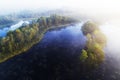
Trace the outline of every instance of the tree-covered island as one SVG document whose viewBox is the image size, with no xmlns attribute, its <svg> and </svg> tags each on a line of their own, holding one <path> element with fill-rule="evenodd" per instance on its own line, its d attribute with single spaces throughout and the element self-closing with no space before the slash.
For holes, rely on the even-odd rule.
<svg viewBox="0 0 120 80">
<path fill-rule="evenodd" d="M 80 57 L 81 62 L 84 67 L 91 68 L 97 67 L 100 63 L 104 61 L 104 58 L 105 56 L 103 48 L 104 48 L 106 43 L 106 39 L 105 35 L 101 32 L 97 24 L 91 21 L 87 21 L 82 27 L 82 31 L 85 36 L 86 36 L 87 40 L 85 48 L 82 50 Z"/>
</svg>

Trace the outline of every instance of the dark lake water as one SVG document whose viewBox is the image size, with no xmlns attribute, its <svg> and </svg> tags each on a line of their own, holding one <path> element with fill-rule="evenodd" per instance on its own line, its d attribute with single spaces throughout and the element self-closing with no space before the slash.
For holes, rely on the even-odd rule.
<svg viewBox="0 0 120 80">
<path fill-rule="evenodd" d="M 50 30 L 46 32 L 44 37 L 43 38 L 38 44 L 34 45 L 31 49 L 24 53 L 19 55 L 12 58 L 7 61 L 0 64 L 0 80 L 119 80 L 120 78 L 119 72 L 118 74 L 116 71 L 117 69 L 109 64 L 114 63 L 114 60 L 110 60 L 110 57 L 107 57 L 107 58 L 100 67 L 92 71 L 89 71 L 84 73 L 81 71 L 83 71 L 80 64 L 80 59 L 79 59 L 81 51 L 85 46 L 86 42 L 86 37 L 82 34 L 81 29 L 81 25 L 84 23 L 82 23 L 74 25 L 72 23 L 71 26 Z"/>
<path fill-rule="evenodd" d="M 86 43 L 86 37 L 82 34 L 81 29 L 81 25 L 84 23 L 80 23 L 80 24 L 68 26 L 68 27 L 59 28 L 52 30 L 47 31 L 45 34 L 45 35 L 41 41 L 26 52 L 11 59 L 1 64 L 0 65 L 0 79 L 3 80 L 40 80 L 45 80 L 68 79 L 74 79 L 77 70 L 76 70 L 78 66 L 75 65 L 79 65 L 79 57 L 81 50 L 82 49 L 83 49 Z M 75 75 L 71 77 L 70 77 L 71 75 Z"/>
</svg>

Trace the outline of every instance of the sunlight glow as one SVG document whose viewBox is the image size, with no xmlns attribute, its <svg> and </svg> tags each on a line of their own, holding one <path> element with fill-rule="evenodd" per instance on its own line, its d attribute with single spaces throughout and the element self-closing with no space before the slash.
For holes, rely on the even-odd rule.
<svg viewBox="0 0 120 80">
<path fill-rule="evenodd" d="M 107 46 L 106 44 L 107 48 L 107 50 L 111 53 L 106 53 L 109 55 L 111 55 L 115 57 L 116 58 L 120 58 L 120 48 L 119 50 L 120 46 L 120 26 L 118 26 L 115 24 L 107 23 L 100 26 L 100 27 L 104 34 L 106 35 L 107 39 Z"/>
<path fill-rule="evenodd" d="M 0 0 L 0 10 L 1 12 L 4 11 L 8 12 L 12 10 L 18 10 L 29 9 L 44 8 L 44 9 L 47 8 L 51 9 L 54 8 L 52 9 L 63 8 L 67 8 L 67 9 L 69 8 L 74 10 L 78 12 L 86 12 L 90 13 L 94 15 L 99 15 L 97 14 L 101 15 L 105 14 L 110 15 L 120 14 L 120 8 L 119 10 L 120 4 L 119 6 L 120 2 L 119 0 L 33 0 L 35 1 L 31 0 L 19 0 L 21 1 L 15 0 L 9 0 L 11 1 L 5 0 Z"/>
</svg>

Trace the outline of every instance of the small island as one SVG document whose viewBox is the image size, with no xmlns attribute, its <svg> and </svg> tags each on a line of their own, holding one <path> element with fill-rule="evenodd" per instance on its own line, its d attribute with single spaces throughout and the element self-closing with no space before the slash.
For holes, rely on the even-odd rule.
<svg viewBox="0 0 120 80">
<path fill-rule="evenodd" d="M 85 48 L 81 51 L 80 59 L 81 63 L 84 67 L 87 67 L 87 69 L 91 68 L 89 69 L 96 67 L 101 63 L 104 61 L 104 57 L 105 57 L 103 48 L 104 48 L 106 43 L 106 39 L 105 35 L 101 32 L 97 24 L 91 21 L 87 21 L 82 27 L 82 31 L 85 36 L 86 36 L 87 40 Z"/>
</svg>

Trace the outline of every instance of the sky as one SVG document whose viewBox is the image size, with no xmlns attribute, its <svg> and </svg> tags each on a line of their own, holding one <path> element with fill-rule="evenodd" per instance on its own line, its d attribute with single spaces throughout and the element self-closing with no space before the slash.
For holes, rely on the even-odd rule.
<svg viewBox="0 0 120 80">
<path fill-rule="evenodd" d="M 72 10 L 76 12 L 79 12 L 86 15 L 94 17 L 106 19 L 106 17 L 109 21 L 109 17 L 111 20 L 111 18 L 120 19 L 120 15 L 119 17 L 120 11 L 120 0 L 0 0 L 0 14 L 4 14 L 11 13 L 24 10 L 31 10 L 38 9 L 43 10 L 47 9 L 45 10 L 54 9 L 68 9 Z"/>
<path fill-rule="evenodd" d="M 120 2 L 119 0 L 0 0 L 0 12 L 6 12 L 19 10 L 28 9 L 44 8 L 52 9 L 61 8 L 69 8 L 75 10 L 79 10 L 77 11 L 82 10 L 88 12 L 94 13 L 95 15 L 95 12 L 99 14 L 108 14 L 106 13 L 113 14 L 120 13 L 120 8 L 119 10 L 120 4 L 119 6 Z"/>
</svg>

